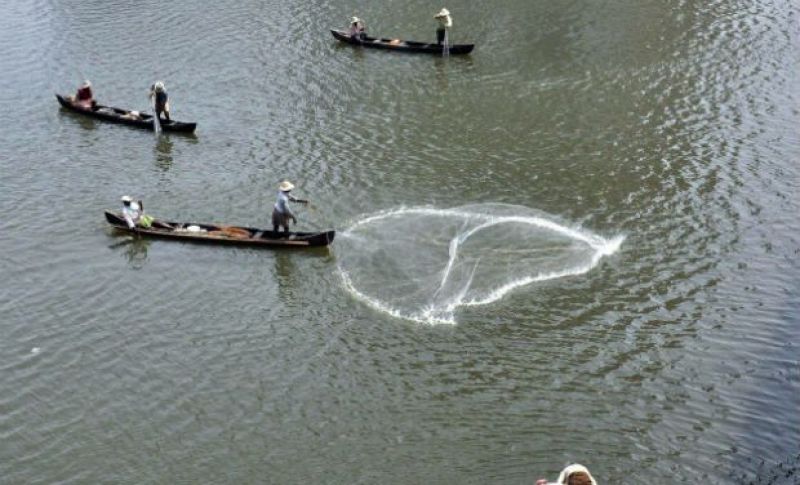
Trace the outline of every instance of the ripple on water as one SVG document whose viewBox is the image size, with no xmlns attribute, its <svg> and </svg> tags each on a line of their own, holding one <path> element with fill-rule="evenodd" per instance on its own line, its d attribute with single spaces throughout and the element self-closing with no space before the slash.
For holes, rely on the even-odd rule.
<svg viewBox="0 0 800 485">
<path fill-rule="evenodd" d="M 0 388 L 0 434 L 0 475 L 10 482 L 207 481 L 247 481 L 266 472 L 277 482 L 353 482 L 353 476 L 448 482 L 475 476 L 521 481 L 590 451 L 605 482 L 671 483 L 677 474 L 688 481 L 766 481 L 796 467 L 797 432 L 789 427 L 797 407 L 796 327 L 797 167 L 797 6 L 790 2 L 503 2 L 456 6 L 457 37 L 479 44 L 471 57 L 443 59 L 367 51 L 336 44 L 326 29 L 356 13 L 377 33 L 421 39 L 433 36 L 429 8 L 418 1 L 386 6 L 262 1 L 180 3 L 50 2 L 11 2 L 0 20 L 3 51 L 0 95 L 13 121 L 2 132 L 0 207 L 3 289 L 0 305 Z M 349 227 L 326 256 L 234 250 L 132 240 L 106 232 L 101 211 L 124 193 L 140 194 L 160 216 L 267 222 L 277 180 L 291 177 L 317 204 L 318 215 L 299 208 L 300 222 Z M 102 99 L 119 106 L 144 107 L 146 87 L 156 78 L 167 81 L 176 117 L 200 121 L 199 138 L 164 137 L 156 146 L 149 134 L 59 113 L 51 92 L 71 90 L 88 76 Z M 352 250 L 382 236 L 380 222 L 402 222 L 401 214 L 357 225 L 367 208 L 419 204 L 446 208 L 489 199 L 542 209 L 528 216 L 579 232 L 587 241 L 517 219 L 470 231 L 487 221 L 479 217 L 462 230 L 463 216 L 422 213 L 428 223 L 408 224 L 370 265 L 354 264 Z M 438 317 L 457 314 L 459 325 L 407 326 L 353 299 L 334 268 L 338 263 L 356 289 L 385 305 L 417 290 L 420 273 L 428 286 L 403 303 L 402 315 L 420 315 L 438 288 Z M 588 241 L 623 233 L 626 244 L 584 273 L 510 289 L 529 276 L 591 266 L 597 251 Z M 522 243 L 492 246 L 491 234 L 512 231 Z M 525 269 L 489 256 L 496 248 L 524 260 Z M 495 282 L 487 268 L 523 276 Z M 430 247 L 430 257 L 407 248 Z"/>
</svg>

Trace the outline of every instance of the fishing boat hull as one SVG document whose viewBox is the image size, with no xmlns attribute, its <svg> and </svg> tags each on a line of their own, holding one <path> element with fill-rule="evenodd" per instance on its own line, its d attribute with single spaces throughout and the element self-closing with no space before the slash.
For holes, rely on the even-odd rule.
<svg viewBox="0 0 800 485">
<path fill-rule="evenodd" d="M 293 248 L 322 247 L 327 246 L 333 242 L 335 235 L 335 231 L 312 232 L 278 232 L 248 227 L 182 222 L 184 223 L 158 220 L 157 227 L 130 229 L 122 216 L 105 210 L 105 216 L 108 223 L 118 230 L 145 236 L 192 242 L 270 248 Z M 189 230 L 190 225 L 197 229 Z"/>
<path fill-rule="evenodd" d="M 152 115 L 147 113 L 140 113 L 138 119 L 132 117 L 131 110 L 127 110 L 108 106 L 96 105 L 90 109 L 73 104 L 67 97 L 57 94 L 56 97 L 61 106 L 68 110 L 102 120 L 149 130 L 154 130 Z M 173 120 L 169 121 L 161 120 L 161 129 L 166 132 L 191 133 L 195 131 L 197 124 L 177 121 Z"/>
<path fill-rule="evenodd" d="M 443 45 L 403 40 L 367 37 L 363 39 L 351 37 L 348 32 L 339 30 L 331 29 L 332 35 L 338 40 L 346 43 L 363 47 L 414 53 L 423 53 L 439 55 L 444 55 L 444 49 Z M 458 55 L 469 54 L 474 48 L 474 44 L 455 44 L 449 46 L 448 55 Z"/>
</svg>

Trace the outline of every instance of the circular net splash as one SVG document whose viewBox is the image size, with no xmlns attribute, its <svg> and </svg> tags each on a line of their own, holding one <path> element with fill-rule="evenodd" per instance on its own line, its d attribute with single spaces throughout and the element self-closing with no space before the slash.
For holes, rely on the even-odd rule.
<svg viewBox="0 0 800 485">
<path fill-rule="evenodd" d="M 479 204 L 450 209 L 418 208 L 402 208 L 369 215 L 360 219 L 341 234 L 346 241 L 337 252 L 340 272 L 346 288 L 358 298 L 378 310 L 402 318 L 428 323 L 455 323 L 454 315 L 457 307 L 488 304 L 498 300 L 516 288 L 533 283 L 589 272 L 601 258 L 616 251 L 622 241 L 621 237 L 609 240 L 583 230 L 565 226 L 551 217 L 529 208 L 499 204 Z"/>
</svg>

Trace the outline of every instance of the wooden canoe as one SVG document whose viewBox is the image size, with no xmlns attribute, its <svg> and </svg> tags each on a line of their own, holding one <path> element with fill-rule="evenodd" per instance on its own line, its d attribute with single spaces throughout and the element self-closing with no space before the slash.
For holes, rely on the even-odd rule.
<svg viewBox="0 0 800 485">
<path fill-rule="evenodd" d="M 273 248 L 278 247 L 297 248 L 326 246 L 333 242 L 335 235 L 335 231 L 311 232 L 277 232 L 255 228 L 247 227 L 183 222 L 183 223 L 158 220 L 159 226 L 166 225 L 170 227 L 153 227 L 147 228 L 137 227 L 135 231 L 130 229 L 122 216 L 105 210 L 106 221 L 116 229 L 145 236 L 164 238 L 195 242 L 262 247 Z M 188 230 L 189 226 L 194 226 L 200 230 Z"/>
<path fill-rule="evenodd" d="M 331 33 L 337 40 L 354 45 L 362 46 L 368 48 L 374 48 L 404 52 L 425 53 L 443 55 L 443 46 L 435 43 L 427 43 L 394 39 L 365 37 L 365 39 L 355 38 L 351 37 L 347 31 L 331 29 Z M 461 55 L 470 53 L 474 49 L 474 44 L 454 44 L 449 46 L 449 55 Z"/>
<path fill-rule="evenodd" d="M 64 96 L 56 94 L 56 97 L 61 106 L 71 111 L 107 121 L 136 127 L 150 130 L 154 130 L 152 115 L 147 113 L 140 113 L 138 119 L 132 117 L 130 110 L 100 105 L 96 105 L 91 109 L 87 109 L 83 107 L 75 105 Z M 161 127 L 164 132 L 172 132 L 191 133 L 195 131 L 197 124 L 177 121 L 173 120 L 169 121 L 161 120 Z"/>
</svg>

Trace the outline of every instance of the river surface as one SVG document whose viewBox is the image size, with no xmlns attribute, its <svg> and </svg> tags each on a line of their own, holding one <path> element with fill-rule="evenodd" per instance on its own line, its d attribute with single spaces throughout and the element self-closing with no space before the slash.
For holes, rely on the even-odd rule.
<svg viewBox="0 0 800 485">
<path fill-rule="evenodd" d="M 450 40 L 477 44 L 471 56 L 442 58 L 357 49 L 336 43 L 328 32 L 357 14 L 376 35 L 433 40 L 438 5 L 426 1 L 234 0 L 179 2 L 98 0 L 5 0 L 0 18 L 0 105 L 4 115 L 0 149 L 0 484 L 97 483 L 387 483 L 530 484 L 575 461 L 587 465 L 601 484 L 800 483 L 800 6 L 793 0 L 448 1 L 455 23 Z M 295 206 L 299 229 L 336 228 L 338 237 L 328 250 L 269 251 L 136 239 L 110 230 L 102 215 L 126 194 L 142 199 L 149 213 L 172 220 L 268 226 L 277 183 L 289 178 L 313 206 Z M 196 136 L 162 135 L 88 119 L 59 109 L 53 93 L 71 93 L 87 77 L 103 104 L 146 110 L 149 84 L 164 79 L 175 119 L 199 122 Z"/>
</svg>

